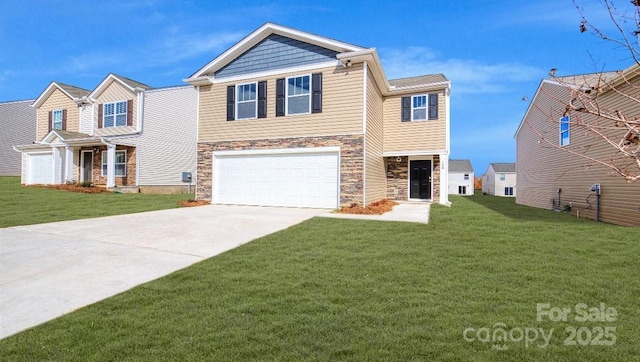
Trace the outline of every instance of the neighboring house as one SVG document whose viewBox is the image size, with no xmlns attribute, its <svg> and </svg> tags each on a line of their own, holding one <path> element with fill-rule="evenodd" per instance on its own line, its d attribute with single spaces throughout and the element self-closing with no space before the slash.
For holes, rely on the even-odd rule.
<svg viewBox="0 0 640 362">
<path fill-rule="evenodd" d="M 4 129 L 0 133 L 0 176 L 19 176 L 21 173 L 21 156 L 13 150 L 13 146 L 17 144 L 33 142 L 36 132 L 36 110 L 30 106 L 33 100 L 23 100 L 21 101 L 4 102 L 0 103 L 0 126 Z"/>
<path fill-rule="evenodd" d="M 516 195 L 516 163 L 491 163 L 483 176 L 482 183 L 482 193 L 496 196 L 513 197 Z"/>
<path fill-rule="evenodd" d="M 451 160 L 449 160 L 449 174 L 448 179 L 449 183 L 448 192 L 449 194 L 464 195 L 474 195 L 474 179 L 475 181 L 474 171 L 471 163 L 469 159 L 455 160 Z"/>
<path fill-rule="evenodd" d="M 195 172 L 197 121 L 197 92 L 191 87 L 187 86 L 153 89 L 146 85 L 115 74 L 110 74 L 92 91 L 56 82 L 52 82 L 32 105 L 37 111 L 37 127 L 36 142 L 15 147 L 22 155 L 22 184 L 54 184 L 84 182 L 132 192 L 184 192 L 189 186 L 182 182 L 181 172 Z"/>
<path fill-rule="evenodd" d="M 624 94 L 637 94 L 638 67 L 634 66 L 623 72 L 609 72 L 602 74 L 589 74 L 542 80 L 532 101 L 515 135 L 516 142 L 517 182 L 519 188 L 516 203 L 540 208 L 570 211 L 575 216 L 596 219 L 596 213 L 600 221 L 629 226 L 640 226 L 640 182 L 627 182 L 609 169 L 568 152 L 572 151 L 586 156 L 614 162 L 619 165 L 629 164 L 629 160 L 616 158 L 613 148 L 604 139 L 595 137 L 579 124 L 591 124 L 601 121 L 608 125 L 608 121 L 578 113 L 566 112 L 566 105 L 573 97 L 570 92 L 580 89 L 590 92 L 593 86 L 601 92 L 598 96 L 598 105 L 606 114 L 607 110 L 620 110 L 630 119 L 640 117 L 640 110 L 637 99 L 627 98 Z M 621 139 L 625 131 L 611 127 L 597 128 L 612 136 L 617 133 Z M 601 83 L 599 88 L 596 84 L 603 78 L 610 82 L 619 82 L 616 92 Z M 597 194 L 591 189 L 595 183 L 600 185 L 600 204 L 597 208 Z"/>
<path fill-rule="evenodd" d="M 386 78 L 375 49 L 365 48 L 274 24 L 267 23 L 221 54 L 184 81 L 196 86 L 199 93 L 198 168 L 197 198 L 220 204 L 241 204 L 331 208 L 365 204 L 386 198 L 401 200 L 429 200 L 448 205 L 447 188 L 449 141 L 449 102 L 450 82 L 441 74 L 391 80 Z"/>
</svg>

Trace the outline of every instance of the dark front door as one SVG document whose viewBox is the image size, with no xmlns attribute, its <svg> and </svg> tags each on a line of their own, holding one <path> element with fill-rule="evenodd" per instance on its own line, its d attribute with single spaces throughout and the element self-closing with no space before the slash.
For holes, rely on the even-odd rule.
<svg viewBox="0 0 640 362">
<path fill-rule="evenodd" d="M 92 152 L 82 152 L 82 174 L 83 176 L 82 181 L 85 182 L 92 182 L 92 167 L 93 163 L 92 156 Z"/>
<path fill-rule="evenodd" d="M 415 199 L 431 199 L 431 180 L 432 176 L 431 167 L 431 160 L 417 160 L 415 161 L 410 161 L 410 198 Z"/>
</svg>

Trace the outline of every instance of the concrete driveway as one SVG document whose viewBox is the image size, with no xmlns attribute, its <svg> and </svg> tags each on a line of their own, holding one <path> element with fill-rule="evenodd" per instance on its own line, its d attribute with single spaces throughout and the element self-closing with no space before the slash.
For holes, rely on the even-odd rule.
<svg viewBox="0 0 640 362">
<path fill-rule="evenodd" d="M 153 280 L 268 234 L 281 230 L 315 216 L 326 214 L 328 210 L 287 208 L 212 205 L 115 216 L 0 229 L 0 338 L 6 337 L 90 304 L 122 292 L 142 283 Z"/>
</svg>

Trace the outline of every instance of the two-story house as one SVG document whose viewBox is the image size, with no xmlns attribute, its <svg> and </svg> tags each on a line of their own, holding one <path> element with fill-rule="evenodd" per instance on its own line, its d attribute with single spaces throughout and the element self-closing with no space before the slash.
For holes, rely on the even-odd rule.
<svg viewBox="0 0 640 362">
<path fill-rule="evenodd" d="M 185 192 L 189 186 L 182 182 L 181 172 L 195 172 L 195 157 L 197 94 L 192 87 L 187 86 L 153 89 L 147 85 L 110 73 L 93 91 L 53 81 L 31 105 L 37 109 L 37 131 L 35 143 L 13 147 L 22 153 L 22 184 L 35 184 L 88 183 L 137 192 Z"/>
<path fill-rule="evenodd" d="M 449 194 L 460 195 L 474 195 L 474 185 L 475 177 L 473 168 L 469 159 L 451 159 L 449 162 L 449 175 L 448 180 L 449 184 L 448 189 Z"/>
<path fill-rule="evenodd" d="M 632 170 L 638 170 L 634 158 L 626 158 L 615 148 L 619 145 L 631 152 L 640 150 L 637 131 L 628 130 L 605 116 L 612 114 L 624 115 L 629 120 L 640 119 L 637 84 L 640 79 L 640 66 L 635 65 L 623 71 L 575 75 L 542 80 L 515 134 L 518 192 L 515 203 L 541 208 L 567 211 L 577 216 L 627 226 L 640 226 L 640 181 L 628 182 L 605 164 L 609 164 Z M 581 99 L 591 98 L 595 100 L 585 104 L 593 111 L 601 112 L 604 117 L 568 109 L 567 104 L 582 105 Z M 608 142 L 597 133 L 609 138 Z"/>
<path fill-rule="evenodd" d="M 385 198 L 400 200 L 430 200 L 448 205 L 447 186 L 449 143 L 449 104 L 450 82 L 441 74 L 391 80 L 387 79 L 375 49 L 358 46 L 270 23 L 266 23 L 184 80 L 198 89 L 197 198 L 220 204 L 236 204 L 336 208 L 355 204 L 363 205 Z"/>
<path fill-rule="evenodd" d="M 516 193 L 516 163 L 490 163 L 483 177 L 482 182 L 482 190 L 484 194 L 506 197 L 515 197 Z"/>
</svg>

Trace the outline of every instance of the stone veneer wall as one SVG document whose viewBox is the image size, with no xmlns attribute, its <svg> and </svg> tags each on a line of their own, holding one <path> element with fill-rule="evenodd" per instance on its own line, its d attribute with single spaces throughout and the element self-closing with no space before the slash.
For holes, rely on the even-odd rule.
<svg viewBox="0 0 640 362">
<path fill-rule="evenodd" d="M 199 142 L 197 150 L 197 176 L 196 199 L 212 200 L 213 164 L 213 151 L 250 150 L 324 147 L 340 146 L 340 206 L 349 206 L 353 204 L 361 205 L 363 200 L 363 150 L 363 135 L 345 135 L 343 136 L 305 137 L 297 138 L 268 139 L 236 141 L 208 142 Z"/>
<path fill-rule="evenodd" d="M 115 177 L 115 182 L 116 186 L 136 186 L 136 148 L 132 147 L 117 145 L 115 150 L 126 150 L 127 159 L 126 164 L 126 177 Z M 95 185 L 106 185 L 107 181 L 107 177 L 101 175 L 102 161 L 102 153 L 107 151 L 106 146 L 100 148 L 100 152 L 93 155 L 92 183 Z M 83 148 L 80 152 L 83 150 L 91 150 L 94 148 Z M 82 172 L 80 167 L 77 174 Z"/>
<path fill-rule="evenodd" d="M 387 157 L 385 161 L 387 173 L 387 197 L 390 199 L 408 201 L 408 179 L 409 175 L 408 166 L 408 156 L 401 156 L 399 162 L 396 161 L 396 157 Z M 439 201 L 440 193 L 440 176 L 441 172 L 439 155 L 434 155 L 432 162 L 432 200 L 436 202 Z"/>
</svg>

